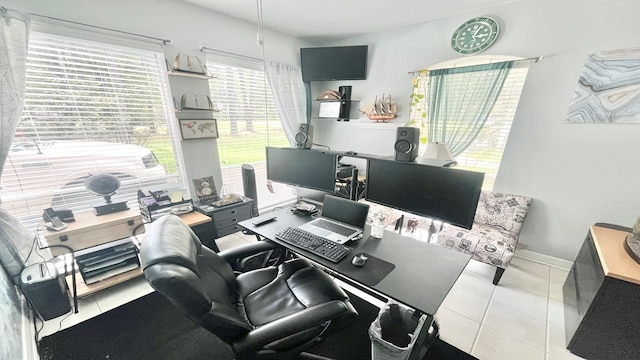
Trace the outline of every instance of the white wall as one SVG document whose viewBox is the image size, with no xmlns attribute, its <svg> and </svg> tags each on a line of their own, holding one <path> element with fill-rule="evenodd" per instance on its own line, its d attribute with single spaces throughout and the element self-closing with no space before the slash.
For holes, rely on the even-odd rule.
<svg viewBox="0 0 640 360">
<path fill-rule="evenodd" d="M 451 35 L 459 24 L 475 16 L 488 15 L 498 19 L 501 25 L 501 34 L 496 44 L 483 54 L 508 55 L 527 57 L 545 56 L 543 60 L 531 66 L 495 186 L 495 190 L 527 195 L 535 199 L 519 240 L 528 250 L 573 261 L 590 225 L 596 222 L 608 222 L 630 227 L 640 214 L 640 169 L 637 165 L 640 152 L 640 125 L 571 124 L 563 122 L 586 56 L 590 52 L 610 49 L 638 47 L 640 2 L 630 0 L 597 1 L 593 0 L 538 0 L 516 2 L 480 12 L 475 12 L 392 31 L 367 35 L 332 44 L 368 44 L 370 48 L 368 80 L 315 84 L 315 89 L 336 88 L 340 85 L 353 85 L 353 99 L 367 100 L 382 92 L 394 94 L 400 105 L 397 127 L 408 120 L 408 99 L 411 92 L 411 77 L 407 72 L 458 57 L 449 44 Z M 393 125 L 378 126 L 364 119 L 343 123 L 326 120 L 314 120 L 316 131 L 314 141 L 347 150 L 393 154 Z"/>
<path fill-rule="evenodd" d="M 500 39 L 484 53 L 527 57 L 546 56 L 543 60 L 531 67 L 498 178 L 495 189 L 531 196 L 535 199 L 521 237 L 521 243 L 530 250 L 572 261 L 589 226 L 598 221 L 630 226 L 640 213 L 640 181 L 640 170 L 637 165 L 640 125 L 585 125 L 564 123 L 566 112 L 586 55 L 594 51 L 638 46 L 640 2 L 632 0 L 524 0 L 480 12 L 470 13 L 395 30 L 346 40 L 338 44 L 366 44 L 370 45 L 368 80 L 313 84 L 314 94 L 343 85 L 353 85 L 352 98 L 366 101 L 383 92 L 392 94 L 399 103 L 399 119 L 389 124 L 375 124 L 365 119 L 347 122 L 312 120 L 315 127 L 314 142 L 330 146 L 335 150 L 348 150 L 383 155 L 392 155 L 396 128 L 408 120 L 408 100 L 411 90 L 411 77 L 407 72 L 459 56 L 449 46 L 450 36 L 458 25 L 472 17 L 486 15 L 496 17 L 502 25 Z M 4 6 L 21 10 L 174 40 L 168 51 L 194 51 L 201 45 L 261 58 L 260 50 L 255 44 L 256 27 L 179 1 L 163 0 L 110 1 L 106 2 L 74 0 L 39 1 L 35 0 L 4 0 Z M 299 63 L 299 47 L 308 45 L 288 36 L 267 31 L 265 35 L 266 58 L 286 63 Z M 215 141 L 201 143 L 183 142 L 184 152 L 196 168 L 218 171 L 207 154 L 216 154 Z"/>
</svg>

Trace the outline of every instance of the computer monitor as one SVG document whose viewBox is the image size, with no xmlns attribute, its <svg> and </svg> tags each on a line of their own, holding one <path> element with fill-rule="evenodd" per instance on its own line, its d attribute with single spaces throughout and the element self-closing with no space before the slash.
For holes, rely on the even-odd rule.
<svg viewBox="0 0 640 360">
<path fill-rule="evenodd" d="M 336 165 L 337 161 L 336 156 L 319 151 L 308 149 L 266 147 L 267 179 L 276 182 L 332 193 L 335 191 L 336 181 Z"/>
<path fill-rule="evenodd" d="M 472 227 L 484 177 L 484 173 L 398 161 L 388 160 L 369 159 L 367 167 L 366 188 L 365 198 L 372 202 L 391 207 L 421 216 L 428 217 L 468 229 Z"/>
</svg>

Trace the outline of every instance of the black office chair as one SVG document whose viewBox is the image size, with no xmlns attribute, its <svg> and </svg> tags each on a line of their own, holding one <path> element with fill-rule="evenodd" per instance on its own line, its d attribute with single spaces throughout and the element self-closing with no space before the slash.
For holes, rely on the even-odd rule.
<svg viewBox="0 0 640 360">
<path fill-rule="evenodd" d="M 252 359 L 284 359 L 311 356 L 302 352 L 317 343 L 326 332 L 341 328 L 357 315 L 347 295 L 325 273 L 301 259 L 290 260 L 276 267 L 269 267 L 238 274 L 234 272 L 228 262 L 251 253 L 261 252 L 278 246 L 272 242 L 264 241 L 223 252 L 217 254 L 204 246 L 187 225 L 176 215 L 166 215 L 152 223 L 145 235 L 140 252 L 141 262 L 145 277 L 153 288 L 167 298 L 198 325 L 209 331 L 231 346 L 237 360 Z"/>
</svg>

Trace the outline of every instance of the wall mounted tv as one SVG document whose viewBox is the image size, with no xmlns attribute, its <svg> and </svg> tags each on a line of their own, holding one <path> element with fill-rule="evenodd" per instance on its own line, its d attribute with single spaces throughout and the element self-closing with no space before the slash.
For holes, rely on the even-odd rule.
<svg viewBox="0 0 640 360">
<path fill-rule="evenodd" d="M 366 189 L 366 199 L 372 202 L 395 208 L 422 216 L 439 220 L 469 229 L 472 227 L 484 177 L 484 173 L 471 171 L 388 160 L 369 159 L 367 166 Z"/>
<path fill-rule="evenodd" d="M 266 147 L 267 180 L 321 191 L 332 194 L 335 190 L 337 166 L 337 157 L 320 151 L 309 149 Z"/>
<path fill-rule="evenodd" d="M 304 82 L 313 81 L 352 80 L 365 80 L 367 73 L 367 63 L 368 45 L 358 45 L 356 46 L 326 47 L 300 48 L 301 60 L 301 68 Z"/>
</svg>

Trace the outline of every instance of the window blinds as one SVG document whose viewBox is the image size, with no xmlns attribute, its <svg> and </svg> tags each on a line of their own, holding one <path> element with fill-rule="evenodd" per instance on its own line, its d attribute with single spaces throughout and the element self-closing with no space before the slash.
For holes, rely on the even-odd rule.
<svg viewBox="0 0 640 360">
<path fill-rule="evenodd" d="M 113 198 L 127 199 L 129 207 L 137 208 L 137 189 L 168 182 L 177 183 L 183 187 L 181 158 L 175 133 L 175 120 L 162 53 L 32 32 L 28 50 L 25 105 L 9 156 L 1 177 L 3 208 L 13 212 L 24 224 L 33 229 L 40 220 L 42 209 L 51 206 L 69 208 L 76 211 L 91 210 L 91 203 L 102 202 L 102 198 L 88 192 L 84 187 L 84 181 L 89 174 L 110 173 L 118 176 L 122 185 Z"/>
<path fill-rule="evenodd" d="M 208 69 L 215 76 L 210 81 L 211 96 L 220 112 L 214 114 L 217 120 L 219 135 L 217 141 L 224 185 L 230 185 L 234 192 L 242 194 L 243 190 L 241 170 L 241 165 L 247 163 L 255 169 L 259 209 L 263 209 L 273 207 L 296 198 L 289 186 L 274 183 L 272 187 L 267 187 L 265 146 L 289 147 L 274 101 L 271 91 L 266 81 L 264 71 L 212 62 L 207 62 Z"/>
<path fill-rule="evenodd" d="M 518 104 L 528 71 L 530 62 L 519 62 L 511 69 L 500 94 L 483 128 L 470 146 L 461 154 L 455 158 L 458 163 L 457 168 L 475 171 L 485 172 L 485 178 L 482 189 L 491 190 L 493 188 Z M 428 114 L 428 107 L 426 79 L 419 79 L 426 74 L 420 74 L 414 81 L 414 92 L 412 96 L 412 111 L 411 118 L 414 126 L 421 127 L 421 119 L 423 114 Z M 467 102 L 475 100 L 467 96 L 474 91 L 468 91 L 472 83 L 460 82 L 451 86 L 459 90 L 451 92 L 460 94 L 460 98 L 450 100 Z M 469 57 L 469 63 L 474 65 L 474 59 Z M 423 126 L 420 131 L 426 133 L 427 129 Z M 465 66 L 465 63 L 456 63 L 456 66 Z M 428 120 L 424 119 L 424 126 Z M 421 153 L 425 150 L 421 149 Z"/>
</svg>

